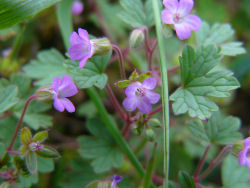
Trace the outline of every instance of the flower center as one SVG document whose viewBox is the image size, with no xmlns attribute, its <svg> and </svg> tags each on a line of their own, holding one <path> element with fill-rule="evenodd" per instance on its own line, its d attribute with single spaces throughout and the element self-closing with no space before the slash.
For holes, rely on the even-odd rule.
<svg viewBox="0 0 250 188">
<path fill-rule="evenodd" d="M 142 97 L 146 95 L 146 92 L 144 88 L 137 88 L 136 93 L 136 95 Z"/>
<path fill-rule="evenodd" d="M 37 150 L 42 151 L 44 146 L 45 145 L 40 144 L 40 143 L 38 140 L 36 143 L 32 143 L 31 146 L 32 147 L 32 151 L 36 151 Z"/>
<path fill-rule="evenodd" d="M 180 23 L 182 19 L 179 14 L 175 14 L 173 19 L 175 23 Z"/>
</svg>

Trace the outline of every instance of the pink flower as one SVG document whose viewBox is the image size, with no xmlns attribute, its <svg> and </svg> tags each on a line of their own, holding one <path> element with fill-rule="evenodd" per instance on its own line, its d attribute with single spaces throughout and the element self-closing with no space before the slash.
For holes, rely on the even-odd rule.
<svg viewBox="0 0 250 188">
<path fill-rule="evenodd" d="M 83 12 L 84 6 L 82 2 L 77 0 L 73 2 L 72 7 L 72 13 L 75 15 L 79 15 Z"/>
<path fill-rule="evenodd" d="M 189 14 L 193 7 L 193 0 L 164 0 L 163 3 L 166 9 L 162 11 L 162 19 L 165 24 L 169 24 L 174 25 L 178 38 L 182 40 L 189 38 L 191 34 L 191 30 L 196 31 L 200 30 L 201 20 L 198 16 L 191 14 Z"/>
<path fill-rule="evenodd" d="M 75 32 L 73 32 L 70 38 L 71 47 L 69 49 L 69 54 L 71 59 L 74 60 L 80 60 L 79 67 L 79 68 L 83 68 L 90 57 L 92 57 L 94 50 L 87 31 L 83 29 L 79 28 L 78 30 L 78 34 Z"/>
<path fill-rule="evenodd" d="M 123 104 L 124 108 L 129 111 L 133 111 L 137 108 L 138 108 L 140 112 L 144 114 L 150 112 L 152 109 L 152 104 L 156 104 L 159 100 L 160 99 L 160 95 L 149 90 L 153 90 L 156 86 L 157 84 L 157 80 L 154 78 L 146 78 L 148 79 L 144 80 L 142 84 L 139 82 L 134 83 L 128 86 L 125 91 L 125 95 L 128 96 L 124 99 Z"/>
<path fill-rule="evenodd" d="M 43 151 L 44 146 L 42 143 L 41 145 L 39 141 L 35 142 L 37 143 L 31 143 L 32 151 L 37 151 L 35 150 Z"/>
<path fill-rule="evenodd" d="M 63 112 L 65 108 L 68 112 L 70 112 L 71 113 L 75 111 L 75 108 L 71 101 L 65 97 L 70 97 L 74 95 L 78 92 L 78 90 L 76 86 L 70 77 L 66 75 L 63 75 L 61 80 L 58 76 L 54 79 L 51 87 L 54 92 L 54 105 L 55 109 L 61 112 Z"/>
<path fill-rule="evenodd" d="M 243 150 L 239 152 L 238 157 L 238 161 L 240 165 L 247 165 L 250 170 L 250 137 L 249 137 L 245 139 L 244 142 L 244 148 Z"/>
</svg>

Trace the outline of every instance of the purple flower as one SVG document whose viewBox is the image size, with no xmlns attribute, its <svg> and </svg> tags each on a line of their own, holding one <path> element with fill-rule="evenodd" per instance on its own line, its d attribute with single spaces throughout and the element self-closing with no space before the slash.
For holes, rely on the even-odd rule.
<svg viewBox="0 0 250 188">
<path fill-rule="evenodd" d="M 90 57 L 92 57 L 94 50 L 87 31 L 83 29 L 79 28 L 78 30 L 78 34 L 75 32 L 73 32 L 70 38 L 71 47 L 69 49 L 69 54 L 71 59 L 74 60 L 81 60 L 79 64 L 79 68 L 83 68 Z"/>
<path fill-rule="evenodd" d="M 116 184 L 120 182 L 121 180 L 122 182 L 123 177 L 118 175 L 114 175 L 112 178 L 113 182 L 112 180 L 111 188 L 116 188 Z"/>
<path fill-rule="evenodd" d="M 142 84 L 139 82 L 134 83 L 128 86 L 125 91 L 125 95 L 128 96 L 124 99 L 123 104 L 124 108 L 129 111 L 133 111 L 137 108 L 138 108 L 140 112 L 144 114 L 150 112 L 152 108 L 152 105 L 150 104 L 155 104 L 159 101 L 160 97 L 160 95 L 149 90 L 151 90 L 155 88 L 157 84 L 157 80 L 154 78 L 148 78 L 144 80 Z"/>
<path fill-rule="evenodd" d="M 164 23 L 174 25 L 178 38 L 182 40 L 189 38 L 191 34 L 191 30 L 196 31 L 200 30 L 201 20 L 198 16 L 191 14 L 189 14 L 193 7 L 193 0 L 164 0 L 163 3 L 166 9 L 162 11 L 162 19 Z"/>
<path fill-rule="evenodd" d="M 250 170 L 250 137 L 249 137 L 245 139 L 244 142 L 244 148 L 243 150 L 239 152 L 238 157 L 238 161 L 240 165 L 247 165 Z"/>
<path fill-rule="evenodd" d="M 61 112 L 63 112 L 65 108 L 68 112 L 70 112 L 71 113 L 75 111 L 75 108 L 71 101 L 65 97 L 70 97 L 74 95 L 78 92 L 78 90 L 76 86 L 70 77 L 66 75 L 63 75 L 61 80 L 59 77 L 55 77 L 54 79 L 51 87 L 54 92 L 54 105 L 55 109 Z"/>
<path fill-rule="evenodd" d="M 43 151 L 44 146 L 42 143 L 41 145 L 39 141 L 35 142 L 37 143 L 31 143 L 32 151 L 37 151 L 35 150 Z"/>
<path fill-rule="evenodd" d="M 73 2 L 72 9 L 72 13 L 75 15 L 79 15 L 83 12 L 84 6 L 82 2 L 77 0 Z"/>
</svg>

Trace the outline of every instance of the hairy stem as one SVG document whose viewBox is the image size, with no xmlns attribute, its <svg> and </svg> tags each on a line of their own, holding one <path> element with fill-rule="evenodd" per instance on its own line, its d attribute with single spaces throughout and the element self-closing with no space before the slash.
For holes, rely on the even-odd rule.
<svg viewBox="0 0 250 188">
<path fill-rule="evenodd" d="M 127 116 L 126 115 L 123 111 L 119 103 L 112 90 L 109 84 L 107 82 L 106 87 L 107 91 L 111 99 L 114 106 L 119 113 L 121 117 L 123 120 L 127 120 Z"/>
<path fill-rule="evenodd" d="M 14 134 L 9 145 L 7 150 L 8 152 L 11 151 L 16 138 L 20 128 L 21 128 L 22 123 L 23 121 L 24 115 L 28 106 L 28 104 L 29 104 L 31 100 L 35 99 L 37 96 L 35 95 L 33 95 L 29 97 L 26 102 L 23 109 L 21 116 L 19 120 Z"/>
<path fill-rule="evenodd" d="M 209 145 L 208 145 L 205 150 L 203 155 L 200 161 L 194 174 L 194 179 L 198 178 L 196 177 L 199 176 L 200 173 L 204 164 L 207 154 L 211 146 Z"/>
<path fill-rule="evenodd" d="M 124 60 L 122 52 L 118 46 L 114 44 L 112 44 L 112 47 L 113 49 L 117 54 L 119 58 L 119 62 L 120 68 L 121 79 L 124 80 L 126 79 L 126 75 L 124 65 L 123 58 Z"/>
<path fill-rule="evenodd" d="M 163 188 L 168 188 L 168 184 L 169 180 L 168 181 L 169 175 L 169 149 L 170 151 L 169 144 L 169 116 L 169 104 L 168 87 L 168 83 L 167 64 L 167 60 L 165 56 L 165 48 L 163 44 L 163 36 L 161 30 L 162 26 L 161 25 L 160 11 L 158 1 L 154 0 L 152 0 L 154 15 L 155 20 L 157 37 L 159 49 L 160 60 L 160 64 L 162 83 L 162 94 L 163 114 L 163 120 L 164 148 L 164 167 L 163 165 L 164 171 L 164 179 Z"/>
</svg>

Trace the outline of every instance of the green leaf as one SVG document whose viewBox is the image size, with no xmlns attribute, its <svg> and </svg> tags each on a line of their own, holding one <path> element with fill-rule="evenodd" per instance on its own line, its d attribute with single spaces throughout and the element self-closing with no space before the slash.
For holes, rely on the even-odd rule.
<svg viewBox="0 0 250 188">
<path fill-rule="evenodd" d="M 188 112 L 190 117 L 198 117 L 203 120 L 209 118 L 212 112 L 217 111 L 218 107 L 209 97 L 221 98 L 230 96 L 230 91 L 239 87 L 239 84 L 235 77 L 233 77 L 231 72 L 227 71 L 211 71 L 216 65 L 220 61 L 221 57 L 218 53 L 218 49 L 212 45 L 206 46 L 199 46 L 197 49 L 196 54 L 191 46 L 186 46 L 183 51 L 182 56 L 180 58 L 181 74 L 183 86 L 179 88 L 171 95 L 170 100 L 174 101 L 173 105 L 173 109 L 175 114 L 182 114 Z"/>
<path fill-rule="evenodd" d="M 87 88 L 95 86 L 101 89 L 105 87 L 107 80 L 107 76 L 103 73 L 111 56 L 111 52 L 105 56 L 98 56 L 90 59 L 87 63 L 83 69 L 79 69 L 78 62 L 70 60 L 65 60 L 63 56 L 55 49 L 50 49 L 52 50 L 47 50 L 43 51 L 38 54 L 38 59 L 32 61 L 24 67 L 24 72 L 30 77 L 39 80 L 36 84 L 42 86 L 53 83 L 52 82 L 55 77 L 60 77 L 64 74 L 71 76 L 78 86 L 80 88 Z"/>
<path fill-rule="evenodd" d="M 221 49 L 220 53 L 224 55 L 234 56 L 237 55 L 241 54 L 246 53 L 246 51 L 242 45 L 244 43 L 238 41 L 234 42 L 230 42 L 224 43 L 227 41 L 231 39 L 234 33 L 234 31 L 230 24 L 221 24 L 217 23 L 210 27 L 208 23 L 204 22 L 203 22 L 201 26 L 201 27 L 200 31 L 196 32 L 196 39 L 198 44 L 201 45 L 205 45 L 214 44 L 220 47 L 221 47 Z"/>
<path fill-rule="evenodd" d="M 95 106 L 92 101 L 88 101 L 83 103 L 77 108 L 77 115 L 82 116 L 89 118 L 92 118 L 96 116 L 97 112 L 97 110 Z"/>
<path fill-rule="evenodd" d="M 9 109 L 13 106 L 18 102 L 17 93 L 18 95 L 18 89 L 17 87 L 13 85 L 10 85 L 6 87 L 2 89 L 1 88 L 0 95 L 0 113 L 4 112 Z"/>
<path fill-rule="evenodd" d="M 139 78 L 138 79 L 139 82 L 142 82 L 146 79 L 151 77 L 152 75 L 152 73 L 151 72 L 148 72 L 140 74 Z"/>
<path fill-rule="evenodd" d="M 31 0 L 33 1 L 27 0 L 21 0 L 23 1 L 15 0 L 11 1 L 7 0 L 2 0 L 0 4 L 0 29 L 4 29 L 28 19 L 32 17 L 40 12 L 45 9 L 60 1 L 61 0 Z"/>
<path fill-rule="evenodd" d="M 44 173 L 52 172 L 54 169 L 54 164 L 53 159 L 45 158 L 43 158 L 39 156 L 37 156 L 38 166 L 38 171 Z"/>
<path fill-rule="evenodd" d="M 37 156 L 35 152 L 30 151 L 30 152 L 27 153 L 25 157 L 26 163 L 28 169 L 31 174 L 35 174 L 37 170 Z"/>
<path fill-rule="evenodd" d="M 129 80 L 121 80 L 123 81 L 119 81 L 115 83 L 116 86 L 121 88 L 125 88 L 129 86 L 129 85 L 133 82 Z"/>
<path fill-rule="evenodd" d="M 33 142 L 35 142 L 39 141 L 41 143 L 45 141 L 48 137 L 48 131 L 41 131 L 37 133 L 36 133 L 33 138 Z"/>
<path fill-rule="evenodd" d="M 189 127 L 195 138 L 206 143 L 226 145 L 228 144 L 232 144 L 236 141 L 241 139 L 242 137 L 241 133 L 238 131 L 240 127 L 240 120 L 237 118 L 232 116 L 228 116 L 226 117 L 219 112 L 214 112 L 208 122 L 194 121 L 190 123 Z"/>
<path fill-rule="evenodd" d="M 25 161 L 18 156 L 14 156 L 13 160 L 14 164 L 21 174 L 21 175 L 26 177 L 30 175 L 30 173 L 25 164 Z"/>
<path fill-rule="evenodd" d="M 180 183 L 181 187 L 182 188 L 196 188 L 195 182 L 194 181 L 192 177 L 187 173 L 183 171 L 180 171 L 178 175 L 178 182 Z"/>
<path fill-rule="evenodd" d="M 4 153 L 1 158 L 0 161 L 0 169 L 5 166 L 8 166 L 10 161 L 10 157 L 8 153 Z"/>
<path fill-rule="evenodd" d="M 27 127 L 23 127 L 25 128 L 22 128 L 20 136 L 21 143 L 24 145 L 29 145 L 32 141 L 32 134 L 29 128 Z"/>
<path fill-rule="evenodd" d="M 85 136 L 78 137 L 78 142 L 80 143 L 80 147 L 79 152 L 80 154 L 83 158 L 92 159 L 91 165 L 96 173 L 100 173 L 108 171 L 111 167 L 120 168 L 123 162 L 123 155 L 121 151 L 115 147 L 115 142 L 105 127 L 105 125 L 99 119 L 95 118 L 93 119 L 88 120 L 87 124 L 88 130 L 97 137 L 93 137 Z"/>
<path fill-rule="evenodd" d="M 60 156 L 60 154 L 53 148 L 49 146 L 44 145 L 44 146 L 41 151 L 39 150 L 34 151 L 37 152 L 35 153 L 42 157 L 45 158 L 59 158 Z"/>
<path fill-rule="evenodd" d="M 236 158 L 230 155 L 223 161 L 222 168 L 222 180 L 223 188 L 248 188 L 249 186 L 249 179 L 250 181 L 249 171 L 247 167 L 245 166 L 240 166 Z"/>
<path fill-rule="evenodd" d="M 120 0 L 120 3 L 123 9 L 123 11 L 118 14 L 119 18 L 126 23 L 136 28 L 142 26 L 152 26 L 154 23 L 153 11 L 152 6 L 151 0 L 148 0 L 144 3 L 143 4 L 141 0 Z"/>
<path fill-rule="evenodd" d="M 18 88 L 18 97 L 21 98 L 25 97 L 29 91 L 31 86 L 31 79 L 26 76 L 23 74 L 17 73 L 19 74 L 12 74 L 10 79 L 10 83 L 17 86 Z"/>
</svg>

